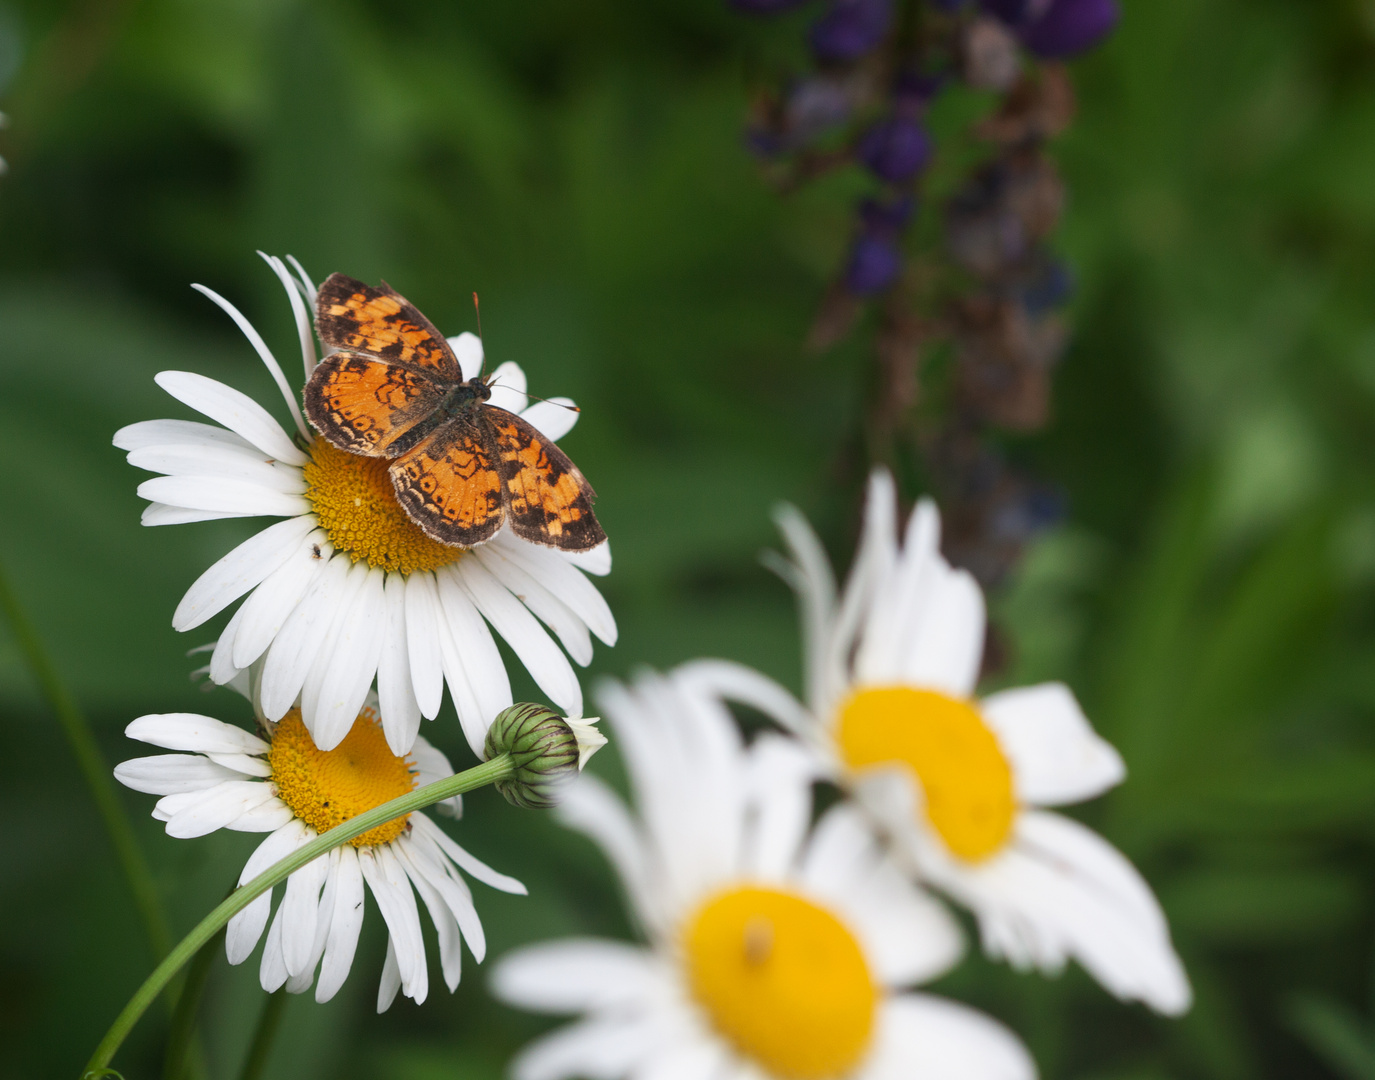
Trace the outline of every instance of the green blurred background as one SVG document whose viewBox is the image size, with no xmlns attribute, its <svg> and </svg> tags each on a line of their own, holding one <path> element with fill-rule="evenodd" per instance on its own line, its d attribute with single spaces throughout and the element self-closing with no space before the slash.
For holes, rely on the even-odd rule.
<svg viewBox="0 0 1375 1080">
<path fill-rule="evenodd" d="M 846 240 L 855 176 L 840 176 L 785 202 L 766 191 L 739 141 L 751 81 L 795 56 L 800 22 L 754 23 L 709 0 L 614 0 L 430 3 L 419 0 L 10 0 L 0 7 L 0 107 L 11 115 L 0 194 L 0 558 L 113 761 L 140 752 L 119 733 L 134 715 L 188 708 L 246 721 L 244 702 L 192 686 L 185 651 L 215 633 L 174 634 L 169 614 L 193 578 L 255 525 L 236 521 L 142 530 L 136 474 L 109 443 L 116 427 L 143 418 L 190 415 L 152 384 L 159 369 L 196 369 L 271 401 L 271 382 L 226 317 L 187 286 L 202 282 L 238 303 L 285 359 L 295 335 L 278 283 L 252 252 L 294 253 L 318 279 L 335 270 L 394 283 L 450 334 L 471 326 L 470 292 L 481 291 L 489 356 L 524 364 L 536 393 L 574 395 L 585 409 L 566 446 L 596 486 L 616 568 L 602 584 L 622 628 L 619 646 L 599 649 L 590 678 L 712 654 L 748 661 L 795 687 L 799 670 L 791 597 L 756 559 L 774 541 L 769 509 L 786 498 L 814 517 L 838 559 L 848 557 L 854 494 L 828 482 L 865 393 L 865 339 L 818 358 L 800 343 Z M 994 603 L 1012 642 L 1012 679 L 1066 678 L 1129 763 L 1130 781 L 1080 815 L 1125 849 L 1159 891 L 1198 993 L 1191 1015 L 1171 1022 L 1113 1001 L 1076 969 L 1054 981 L 971 960 L 940 987 L 1002 1017 L 1028 1040 L 1046 1078 L 1375 1077 L 1375 857 L 1375 2 L 1364 0 L 1128 0 L 1120 33 L 1075 69 L 1082 115 L 1055 149 L 1072 191 L 1059 246 L 1076 271 L 1075 342 L 1057 374 L 1053 425 L 1007 450 L 1068 493 L 1068 521 L 1039 541 Z M 8 630 L 0 627 L 0 822 L 0 1077 L 70 1077 L 151 964 L 141 929 L 71 755 Z M 510 1051 L 545 1025 L 491 1003 L 471 963 L 459 992 L 373 1014 L 384 943 L 374 909 L 349 984 L 329 1006 L 293 998 L 269 1076 L 496 1080 Z M 482 791 L 456 829 L 466 845 L 531 886 L 528 900 L 479 893 L 492 953 L 547 934 L 627 931 L 610 872 L 587 843 Z M 152 798 L 122 791 L 179 933 L 221 897 L 256 840 L 237 834 L 175 842 L 148 818 Z M 215 1080 L 235 1076 L 261 1000 L 254 959 L 239 969 L 214 967 L 202 1033 Z M 166 1017 L 155 1009 L 116 1062 L 129 1078 L 156 1076 Z M 451 714 L 425 729 L 458 763 L 468 760 Z"/>
</svg>

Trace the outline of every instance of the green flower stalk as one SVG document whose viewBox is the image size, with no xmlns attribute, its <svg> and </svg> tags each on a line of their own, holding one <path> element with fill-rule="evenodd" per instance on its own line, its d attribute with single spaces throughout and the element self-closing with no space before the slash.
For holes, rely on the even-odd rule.
<svg viewBox="0 0 1375 1080">
<path fill-rule="evenodd" d="M 525 808 L 551 808 L 560 800 L 562 789 L 584 766 L 591 755 L 608 741 L 595 727 L 596 719 L 568 719 L 541 705 L 525 703 L 511 706 L 498 714 L 487 732 L 483 753 L 489 761 L 503 754 L 509 755 L 514 767 L 510 775 L 495 782 L 495 787 L 511 804 Z"/>
</svg>

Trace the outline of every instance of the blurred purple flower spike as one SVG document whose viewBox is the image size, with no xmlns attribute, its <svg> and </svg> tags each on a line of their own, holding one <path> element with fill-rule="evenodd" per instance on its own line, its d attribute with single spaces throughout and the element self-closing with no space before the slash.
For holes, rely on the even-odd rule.
<svg viewBox="0 0 1375 1080">
<path fill-rule="evenodd" d="M 1050 59 L 1068 58 L 1090 49 L 1111 33 L 1120 20 L 1121 10 L 1116 0 L 1055 0 L 1044 14 L 1020 28 L 1019 34 L 1027 49 L 1038 56 Z"/>
<path fill-rule="evenodd" d="M 855 296 L 872 296 L 885 290 L 895 282 L 902 272 L 903 260 L 899 239 L 912 214 L 914 203 L 909 196 L 890 203 L 867 199 L 860 206 L 861 229 L 853 245 L 844 277 L 845 288 Z"/>
<path fill-rule="evenodd" d="M 846 62 L 855 60 L 877 47 L 885 37 L 892 23 L 892 11 L 891 0 L 832 0 L 830 7 L 812 26 L 809 35 L 814 55 L 821 61 Z"/>
<path fill-rule="evenodd" d="M 932 140 L 924 128 L 917 120 L 908 117 L 896 116 L 878 122 L 866 131 L 859 143 L 857 152 L 861 161 L 880 179 L 896 184 L 906 182 L 928 164 L 932 149 Z"/>
</svg>

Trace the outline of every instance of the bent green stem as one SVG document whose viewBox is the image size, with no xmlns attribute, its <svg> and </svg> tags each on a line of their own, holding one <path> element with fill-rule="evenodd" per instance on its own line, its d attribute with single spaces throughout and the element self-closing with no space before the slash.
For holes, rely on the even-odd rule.
<svg viewBox="0 0 1375 1080">
<path fill-rule="evenodd" d="M 33 675 L 56 715 L 76 759 L 79 770 L 102 819 L 140 916 L 155 959 L 164 957 L 170 948 L 172 939 L 168 923 L 162 911 L 154 879 L 119 799 L 109 767 L 84 716 L 66 689 L 35 628 L 0 567 L 0 603 Z"/>
<path fill-rule="evenodd" d="M 502 754 L 482 764 L 400 796 L 327 831 L 296 850 L 235 891 L 207 915 L 164 958 L 130 999 L 94 1052 L 82 1074 L 83 1080 L 100 1076 L 143 1013 L 185 963 L 242 909 L 306 864 L 362 834 L 398 818 L 438 802 L 511 776 L 515 768 L 508 754 Z"/>
<path fill-rule="evenodd" d="M 240 1080 L 259 1080 L 268 1059 L 273 1041 L 280 1025 L 286 1002 L 286 993 L 284 989 L 279 989 L 268 997 L 261 1012 L 253 1038 L 240 1075 Z"/>
</svg>

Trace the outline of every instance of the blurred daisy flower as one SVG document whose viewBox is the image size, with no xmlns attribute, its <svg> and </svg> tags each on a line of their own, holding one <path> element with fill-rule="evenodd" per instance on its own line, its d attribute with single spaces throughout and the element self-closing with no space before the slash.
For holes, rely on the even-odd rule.
<svg viewBox="0 0 1375 1080">
<path fill-rule="evenodd" d="M 910 1080 L 1030 1080 L 1036 1069 L 1018 1038 L 992 1019 L 948 1000 L 903 989 L 942 974 L 961 955 L 961 934 L 946 911 L 907 879 L 879 847 L 857 810 L 842 802 L 811 828 L 810 763 L 795 742 L 768 733 L 746 752 L 729 714 L 681 668 L 678 674 L 642 676 L 632 687 L 611 689 L 601 697 L 626 760 L 638 816 L 592 776 L 578 780 L 557 812 L 565 824 L 592 836 L 616 867 L 648 945 L 577 937 L 526 947 L 502 958 L 492 975 L 496 995 L 524 1009 L 582 1017 L 527 1046 L 512 1065 L 514 1080 L 673 1075 L 680 1080 L 724 1077 L 801 1080 L 904 1077 Z"/>
<path fill-rule="evenodd" d="M 470 746 L 480 754 L 488 721 L 513 701 L 509 681 L 489 625 L 504 639 L 550 699 L 570 716 L 582 713 L 582 690 L 568 657 L 585 666 L 593 657 L 592 635 L 613 645 L 618 631 L 608 605 L 585 574 L 607 574 L 612 561 L 606 543 L 585 553 L 568 553 L 521 540 L 508 530 L 474 549 L 439 544 L 410 521 L 395 497 L 384 459 L 350 455 L 315 435 L 302 417 L 297 391 L 257 331 L 230 303 L 207 288 L 195 286 L 233 318 L 260 356 L 286 401 L 296 431 L 288 434 L 264 407 L 239 391 L 197 373 L 166 371 L 155 378 L 163 390 L 215 423 L 168 419 L 133 423 L 113 438 L 135 467 L 162 474 L 139 485 L 146 526 L 238 517 L 282 517 L 225 555 L 193 583 L 173 615 L 174 628 L 193 630 L 247 594 L 221 635 L 208 669 L 214 682 L 225 684 L 262 659 L 259 695 L 266 718 L 275 722 L 297 707 L 316 745 L 330 751 L 346 737 L 376 677 L 382 728 L 392 752 L 404 755 L 416 740 L 420 719 L 438 714 L 446 682 Z M 516 412 L 552 440 L 567 434 L 579 416 L 566 398 L 530 403 L 521 367 L 508 361 L 493 372 L 491 404 Z M 298 333 L 305 379 L 318 361 L 312 322 L 315 287 L 294 259 L 295 277 L 279 259 L 264 257 L 287 291 Z M 484 354 L 479 339 L 467 332 L 449 340 L 468 379 L 479 372 Z"/>
<path fill-rule="evenodd" d="M 269 834 L 248 859 L 237 882 L 242 885 L 323 832 L 406 792 L 454 774 L 446 757 L 419 736 L 407 756 L 391 752 L 372 695 L 342 740 L 328 752 L 314 744 L 297 708 L 259 735 L 195 713 L 140 716 L 125 729 L 128 737 L 177 752 L 127 760 L 115 768 L 116 779 L 134 790 L 161 796 L 152 813 L 173 837 L 193 838 L 222 829 Z M 525 894 L 524 885 L 491 869 L 452 840 L 425 813 L 416 812 L 367 832 L 292 873 L 268 930 L 259 973 L 263 990 L 303 993 L 314 984 L 316 1001 L 324 1002 L 336 995 L 352 965 L 364 914 L 364 886 L 371 892 L 390 932 L 378 1000 L 378 1012 L 388 1009 L 398 991 L 420 1003 L 427 997 L 428 977 L 417 892 L 436 928 L 443 977 L 451 992 L 459 983 L 462 940 L 480 963 L 485 953 L 485 937 L 464 874 L 504 892 Z M 257 898 L 227 924 L 226 951 L 231 965 L 248 959 L 269 922 L 271 890 Z M 462 812 L 459 798 L 439 805 L 453 814 Z"/>
<path fill-rule="evenodd" d="M 793 559 L 775 565 L 800 595 L 808 704 L 803 708 L 783 688 L 751 670 L 722 662 L 701 662 L 696 670 L 717 692 L 765 710 L 810 747 L 819 773 L 850 791 L 913 874 L 972 909 L 987 952 L 1020 968 L 1056 972 L 1073 956 L 1116 997 L 1144 1002 L 1161 1013 L 1180 1014 L 1191 1005 L 1190 987 L 1158 902 L 1127 858 L 1086 826 L 1042 807 L 1076 803 L 1097 796 L 1123 780 L 1126 770 L 1116 750 L 1094 732 L 1068 687 L 1056 682 L 975 697 L 985 638 L 985 600 L 972 576 L 951 567 L 939 553 L 939 520 L 935 506 L 925 500 L 913 511 L 899 547 L 896 495 L 890 475 L 880 471 L 871 481 L 860 551 L 841 597 L 820 542 L 800 514 L 787 508 L 779 519 Z"/>
</svg>

